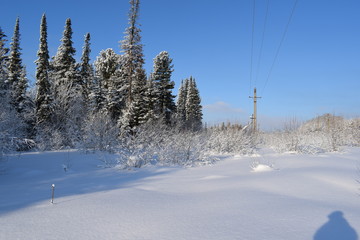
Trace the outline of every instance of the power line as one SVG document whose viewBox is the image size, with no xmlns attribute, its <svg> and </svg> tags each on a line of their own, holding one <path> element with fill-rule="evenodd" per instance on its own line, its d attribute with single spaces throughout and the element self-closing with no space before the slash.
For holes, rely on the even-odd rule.
<svg viewBox="0 0 360 240">
<path fill-rule="evenodd" d="M 249 93 L 251 93 L 252 83 L 253 64 L 253 56 L 254 40 L 254 35 L 255 19 L 255 12 L 256 4 L 256 0 L 253 0 L 253 13 L 252 30 L 252 37 L 251 48 L 251 52 L 250 69 L 250 86 Z"/>
<path fill-rule="evenodd" d="M 268 15 L 269 5 L 270 0 L 267 0 L 266 10 L 264 23 L 262 37 L 261 43 L 259 56 L 258 58 L 256 74 L 255 83 L 254 85 L 256 86 L 257 85 L 257 81 L 259 73 L 260 64 L 262 56 L 263 46 L 264 41 L 265 37 L 265 32 L 267 24 Z"/>
<path fill-rule="evenodd" d="M 291 13 L 286 26 L 285 30 L 283 34 L 280 42 L 278 47 L 273 61 L 268 75 L 264 86 L 262 90 L 262 95 L 264 91 L 264 90 L 266 87 L 269 80 L 270 76 L 272 72 L 276 61 L 282 45 L 284 41 L 286 35 L 291 21 L 297 5 L 298 1 L 299 0 L 295 0 Z"/>
</svg>

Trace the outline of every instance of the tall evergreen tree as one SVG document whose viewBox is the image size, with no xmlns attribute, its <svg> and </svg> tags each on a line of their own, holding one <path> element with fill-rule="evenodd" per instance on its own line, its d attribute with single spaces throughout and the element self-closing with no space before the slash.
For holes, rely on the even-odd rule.
<svg viewBox="0 0 360 240">
<path fill-rule="evenodd" d="M 9 80 L 8 78 L 10 88 L 15 88 L 15 87 L 18 82 L 20 78 L 22 69 L 23 69 L 21 56 L 20 39 L 20 34 L 19 27 L 20 29 L 19 22 L 19 18 L 17 18 L 12 39 L 10 51 L 9 62 Z"/>
<path fill-rule="evenodd" d="M 159 117 L 163 118 L 166 123 L 170 123 L 173 113 L 175 113 L 176 107 L 174 100 L 175 96 L 171 94 L 175 85 L 175 84 L 171 79 L 171 75 L 173 71 L 172 59 L 169 56 L 168 52 L 163 51 L 154 58 L 153 72 L 151 75 L 151 77 L 154 82 L 155 95 L 154 108 L 155 114 Z"/>
<path fill-rule="evenodd" d="M 140 34 L 141 30 L 138 26 L 137 20 L 139 16 L 140 0 L 130 0 L 131 7 L 129 13 L 129 23 L 130 27 L 126 28 L 124 40 L 121 41 L 121 49 L 124 54 L 123 63 L 123 68 L 125 73 L 125 77 L 127 81 L 128 89 L 128 101 L 129 103 L 133 100 L 134 82 L 138 79 L 136 79 L 141 72 L 143 68 L 144 61 L 143 54 L 143 45 L 139 42 L 141 42 L 141 36 Z"/>
<path fill-rule="evenodd" d="M 183 127 L 184 125 L 185 127 L 186 117 L 186 105 L 187 93 L 189 82 L 188 78 L 184 80 L 186 81 L 182 80 L 181 85 L 178 92 L 177 105 L 176 120 L 179 125 Z"/>
<path fill-rule="evenodd" d="M 9 50 L 10 49 L 6 48 L 6 41 L 7 41 L 5 33 L 2 30 L 0 26 L 0 93 L 3 95 L 6 88 L 6 86 L 8 75 L 8 71 L 7 67 L 8 63 L 8 54 Z"/>
<path fill-rule="evenodd" d="M 82 81 L 83 89 L 83 96 L 86 104 L 90 103 L 89 102 L 89 97 L 91 89 L 94 76 L 94 73 L 92 65 L 90 63 L 90 55 L 91 51 L 90 46 L 90 42 L 91 36 L 90 38 L 90 33 L 86 33 L 84 43 L 83 49 L 80 66 L 80 76 Z"/>
<path fill-rule="evenodd" d="M 128 101 L 126 108 L 123 110 L 121 118 L 118 121 L 118 125 L 122 133 L 126 132 L 131 133 L 135 133 L 134 129 L 138 126 L 146 122 L 147 122 L 148 111 L 146 98 L 147 88 L 146 80 L 143 82 L 144 79 L 146 79 L 145 73 L 146 72 L 142 72 L 142 76 L 140 73 L 133 83 L 132 94 L 132 99 L 130 103 Z"/>
<path fill-rule="evenodd" d="M 120 64 L 119 62 L 118 64 L 119 68 L 116 69 L 114 73 L 110 78 L 108 85 L 107 100 L 107 111 L 111 117 L 113 121 L 118 121 L 118 120 L 126 106 L 126 84 L 124 80 L 124 72 L 122 68 L 121 67 L 121 62 L 122 56 L 119 55 Z"/>
<path fill-rule="evenodd" d="M 146 105 L 145 104 L 146 113 L 144 117 L 144 120 L 145 122 L 154 120 L 158 120 L 158 119 L 155 113 L 155 106 L 156 96 L 155 85 L 154 81 L 150 76 L 148 80 L 147 81 L 146 89 L 144 93 L 144 98 Z"/>
<path fill-rule="evenodd" d="M 200 130 L 202 127 L 202 111 L 201 100 L 198 88 L 197 87 L 195 79 L 191 76 L 188 83 L 187 94 L 186 103 L 185 107 L 186 111 L 186 124 L 188 129 L 195 131 Z"/>
<path fill-rule="evenodd" d="M 37 51 L 38 58 L 35 62 L 37 66 L 36 71 L 36 79 L 37 91 L 35 100 L 36 112 L 36 123 L 38 126 L 38 128 L 44 128 L 43 124 L 47 125 L 51 122 L 52 106 L 52 99 L 50 87 L 49 76 L 49 55 L 47 39 L 47 25 L 46 16 L 44 13 L 41 20 L 40 31 L 40 43 L 38 53 Z"/>
<path fill-rule="evenodd" d="M 116 74 L 120 67 L 120 56 L 113 51 L 113 49 L 107 49 L 101 51 L 94 64 L 96 72 L 96 85 L 93 100 L 95 100 L 95 109 L 98 110 L 109 111 L 113 113 L 114 109 L 113 108 L 116 104 L 113 98 L 117 98 L 116 90 L 116 86 L 119 81 Z"/>
<path fill-rule="evenodd" d="M 126 98 L 127 96 L 126 108 L 123 112 L 121 118 L 126 118 L 124 119 L 119 119 L 119 124 L 124 124 L 128 126 L 121 126 L 122 129 L 130 129 L 140 124 L 145 121 L 146 112 L 144 111 L 146 103 L 144 100 L 144 93 L 146 90 L 146 75 L 143 67 L 144 63 L 143 46 L 141 43 L 140 29 L 138 26 L 138 22 L 140 2 L 139 0 L 130 0 L 129 25 L 125 32 L 125 39 L 121 41 L 121 47 L 124 54 L 122 60 L 122 76 L 124 79 L 124 86 L 126 89 Z M 128 111 L 136 111 L 130 113 Z M 130 117 L 131 119 L 125 119 Z"/>
<path fill-rule="evenodd" d="M 56 55 L 51 63 L 51 77 L 53 82 L 54 108 L 55 108 L 54 115 L 54 122 L 63 142 L 56 144 L 63 146 L 73 146 L 79 139 L 82 136 L 81 131 L 86 111 L 85 112 L 84 101 L 82 91 L 83 86 L 81 80 L 76 62 L 74 58 L 75 53 L 75 49 L 73 46 L 71 20 L 67 18 L 61 42 Z"/>
<path fill-rule="evenodd" d="M 26 71 L 23 65 L 22 65 L 20 41 L 20 33 L 19 18 L 17 18 L 12 39 L 10 51 L 8 73 L 8 81 L 10 92 L 11 97 L 11 101 L 15 108 L 19 113 L 23 112 L 25 106 L 26 96 L 26 90 L 28 85 L 28 81 L 26 77 Z"/>
<path fill-rule="evenodd" d="M 61 41 L 62 42 L 58 49 L 58 50 L 52 62 L 52 66 L 53 76 L 52 76 L 54 83 L 54 91 L 55 101 L 59 96 L 59 92 L 62 87 L 60 86 L 67 86 L 67 88 L 72 88 L 75 82 L 77 82 L 76 63 L 74 56 L 76 52 L 75 47 L 74 49 L 72 39 L 72 35 L 71 18 L 66 19 L 66 23 L 65 27 Z"/>
</svg>

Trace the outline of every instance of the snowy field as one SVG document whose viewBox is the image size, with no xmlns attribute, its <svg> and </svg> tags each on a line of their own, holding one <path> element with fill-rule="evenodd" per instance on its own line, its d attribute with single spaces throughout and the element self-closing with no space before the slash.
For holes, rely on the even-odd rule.
<svg viewBox="0 0 360 240">
<path fill-rule="evenodd" d="M 360 206 L 359 185 L 360 148 L 345 148 L 341 152 L 315 155 L 277 154 L 269 150 L 261 150 L 257 155 L 249 156 L 221 157 L 222 160 L 211 166 L 191 168 L 149 166 L 134 170 L 125 170 L 98 167 L 104 163 L 98 160 L 112 157 L 96 154 L 86 154 L 76 151 L 33 153 L 9 156 L 6 162 L 0 163 L 3 171 L 0 175 L 0 239 L 35 239 L 74 239 L 78 240 L 101 239 L 167 239 L 171 240 L 184 239 L 227 239 L 304 240 L 308 239 L 323 240 L 357 240 L 360 233 Z M 55 184 L 55 204 L 50 204 L 51 184 Z M 263 164 L 253 169 L 254 161 Z"/>
</svg>

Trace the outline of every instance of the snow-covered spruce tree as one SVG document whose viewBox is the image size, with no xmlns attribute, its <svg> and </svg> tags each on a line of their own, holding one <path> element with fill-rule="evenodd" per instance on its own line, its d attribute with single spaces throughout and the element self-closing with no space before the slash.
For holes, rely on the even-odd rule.
<svg viewBox="0 0 360 240">
<path fill-rule="evenodd" d="M 28 81 L 26 77 L 26 71 L 23 65 L 22 65 L 20 41 L 20 33 L 19 18 L 17 18 L 12 39 L 9 58 L 8 71 L 8 80 L 11 98 L 11 101 L 16 110 L 21 114 L 24 110 L 26 98 L 26 90 L 28 85 Z"/>
<path fill-rule="evenodd" d="M 64 28 L 63 36 L 61 40 L 61 44 L 58 49 L 58 50 L 51 63 L 52 69 L 52 76 L 54 83 L 54 95 L 56 102 L 60 94 L 61 95 L 65 93 L 58 92 L 61 85 L 67 85 L 71 89 L 77 80 L 76 63 L 74 56 L 76 51 L 73 45 L 72 38 L 72 34 L 71 19 L 68 18 L 66 21 L 65 30 Z"/>
<path fill-rule="evenodd" d="M 102 80 L 102 84 L 103 88 L 107 91 L 109 84 L 110 77 L 114 75 L 119 66 L 119 55 L 115 53 L 113 49 L 109 48 L 110 49 L 103 50 L 101 51 L 94 64 L 95 65 L 96 75 L 100 77 Z"/>
<path fill-rule="evenodd" d="M 146 86 L 146 75 L 143 67 L 144 63 L 143 52 L 143 46 L 141 43 L 140 29 L 138 26 L 137 20 L 139 16 L 139 12 L 140 0 L 130 0 L 129 25 L 125 32 L 125 39 L 121 41 L 121 48 L 123 53 L 122 66 L 122 75 L 124 79 L 124 85 L 126 97 L 126 107 L 124 110 L 122 115 L 118 121 L 118 123 L 122 129 L 128 131 L 145 121 L 145 114 L 146 116 L 145 107 L 146 103 L 144 100 L 144 94 Z"/>
<path fill-rule="evenodd" d="M 83 93 L 83 97 L 85 104 L 88 110 L 89 104 L 89 97 L 94 77 L 94 71 L 92 66 L 90 63 L 90 55 L 91 51 L 90 46 L 90 41 L 91 37 L 89 32 L 85 36 L 84 43 L 81 60 L 80 67 L 80 76 L 82 83 L 83 89 L 82 87 Z"/>
<path fill-rule="evenodd" d="M 11 47 L 9 57 L 9 63 L 8 68 L 9 74 L 8 78 L 9 84 L 9 88 L 14 89 L 19 81 L 22 69 L 23 69 L 21 56 L 20 39 L 19 22 L 19 18 L 17 18 L 12 39 L 12 42 L 10 43 Z"/>
<path fill-rule="evenodd" d="M 19 18 L 17 18 L 12 39 L 8 63 L 8 91 L 9 99 L 11 104 L 15 109 L 18 114 L 19 119 L 27 125 L 27 132 L 26 137 L 33 137 L 34 114 L 33 111 L 34 108 L 33 103 L 33 99 L 27 94 L 28 80 L 26 76 L 26 68 L 22 65 L 20 41 L 20 31 Z"/>
<path fill-rule="evenodd" d="M 116 106 L 115 100 L 112 98 L 116 98 L 118 95 L 115 90 L 117 85 L 119 85 L 119 81 L 118 77 L 116 73 L 119 69 L 120 65 L 120 56 L 113 51 L 113 49 L 107 49 L 101 51 L 94 64 L 95 68 L 96 75 L 95 90 L 92 98 L 95 106 L 95 111 L 108 111 L 110 107 L 110 112 L 116 111 L 112 108 Z"/>
<path fill-rule="evenodd" d="M 154 84 L 154 111 L 156 119 L 163 118 L 166 123 L 170 124 L 172 118 L 174 113 L 175 113 L 176 107 L 174 100 L 175 96 L 171 94 L 175 85 L 175 84 L 171 79 L 171 75 L 173 71 L 172 59 L 169 56 L 168 52 L 164 51 L 157 55 L 154 59 L 153 71 L 151 75 L 151 79 L 153 80 Z"/>
<path fill-rule="evenodd" d="M 93 80 L 91 81 L 89 95 L 89 112 L 96 112 L 104 109 L 104 101 L 103 92 L 101 88 L 101 79 L 95 73 Z"/>
<path fill-rule="evenodd" d="M 201 100 L 195 79 L 191 76 L 188 83 L 187 92 L 186 103 L 185 107 L 186 113 L 186 127 L 191 130 L 196 131 L 200 130 L 202 127 L 202 111 Z"/>
<path fill-rule="evenodd" d="M 47 39 L 47 25 L 46 16 L 44 13 L 41 20 L 40 33 L 40 43 L 38 53 L 37 51 L 38 58 L 35 62 L 37 66 L 36 71 L 36 81 L 37 89 L 35 101 L 36 113 L 36 126 L 38 131 L 40 131 L 51 124 L 51 119 L 53 104 L 50 87 L 49 76 L 49 55 Z"/>
<path fill-rule="evenodd" d="M 185 127 L 186 119 L 186 106 L 187 92 L 189 81 L 190 80 L 186 79 L 184 80 L 186 81 L 182 80 L 180 88 L 179 88 L 177 101 L 176 108 L 176 120 L 177 124 L 180 128 L 184 128 Z"/>
<path fill-rule="evenodd" d="M 5 90 L 9 87 L 5 86 L 7 85 L 8 71 L 8 54 L 9 50 L 5 45 L 7 40 L 5 35 L 0 26 L 0 95 L 4 95 L 5 94 Z"/>
<path fill-rule="evenodd" d="M 137 77 L 133 83 L 132 94 L 132 101 L 128 102 L 126 107 L 123 111 L 122 115 L 118 122 L 118 127 L 119 125 L 122 134 L 128 134 L 128 133 L 132 134 L 136 133 L 136 127 L 146 122 L 147 122 L 147 113 L 150 111 L 147 107 L 146 96 L 146 86 L 147 88 L 145 72 L 144 71 L 142 76 L 139 72 Z"/>
<path fill-rule="evenodd" d="M 155 85 L 151 75 L 147 81 L 144 94 L 145 105 L 146 113 L 144 117 L 144 121 L 146 122 L 153 121 L 158 121 L 157 117 L 156 117 L 154 109 L 155 109 L 155 104 L 156 94 L 154 86 Z"/>
<path fill-rule="evenodd" d="M 67 19 L 61 42 L 62 42 L 58 49 L 57 53 L 51 62 L 52 72 L 51 77 L 53 81 L 54 105 L 54 120 L 55 126 L 58 132 L 63 139 L 63 143 L 56 143 L 57 146 L 63 145 L 64 146 L 74 146 L 75 143 L 80 140 L 83 120 L 86 115 L 84 111 L 83 86 L 74 56 L 76 51 L 72 44 L 72 35 L 71 20 Z"/>
<path fill-rule="evenodd" d="M 121 69 L 122 56 L 119 55 L 120 64 L 119 62 L 118 64 L 119 66 L 114 73 L 110 78 L 108 86 L 107 99 L 107 111 L 112 119 L 116 121 L 118 121 L 126 105 L 126 84 L 124 80 L 124 73 L 122 67 Z"/>
</svg>

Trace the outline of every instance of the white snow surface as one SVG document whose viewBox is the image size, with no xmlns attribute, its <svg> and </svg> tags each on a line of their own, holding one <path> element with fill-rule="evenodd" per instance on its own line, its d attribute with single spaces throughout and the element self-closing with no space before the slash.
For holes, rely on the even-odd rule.
<svg viewBox="0 0 360 240">
<path fill-rule="evenodd" d="M 341 152 L 315 155 L 277 154 L 267 150 L 260 151 L 257 156 L 224 156 L 215 165 L 192 168 L 148 166 L 141 169 L 125 170 L 99 167 L 104 156 L 97 154 L 86 154 L 79 151 L 66 151 L 18 154 L 9 156 L 7 162 L 1 163 L 6 170 L 0 176 L 0 239 L 37 239 L 74 239 L 78 240 L 101 239 L 113 240 L 126 239 L 167 239 L 171 240 L 184 239 L 229 239 L 303 240 L 307 239 L 324 240 L 338 239 L 349 240 L 358 239 L 360 232 L 360 194 L 359 174 L 360 148 L 345 148 Z M 252 162 L 259 157 L 277 165 L 276 171 L 255 172 L 250 168 Z M 55 184 L 55 204 L 51 203 L 51 184 Z M 69 168 L 64 172 L 64 161 Z"/>
</svg>

